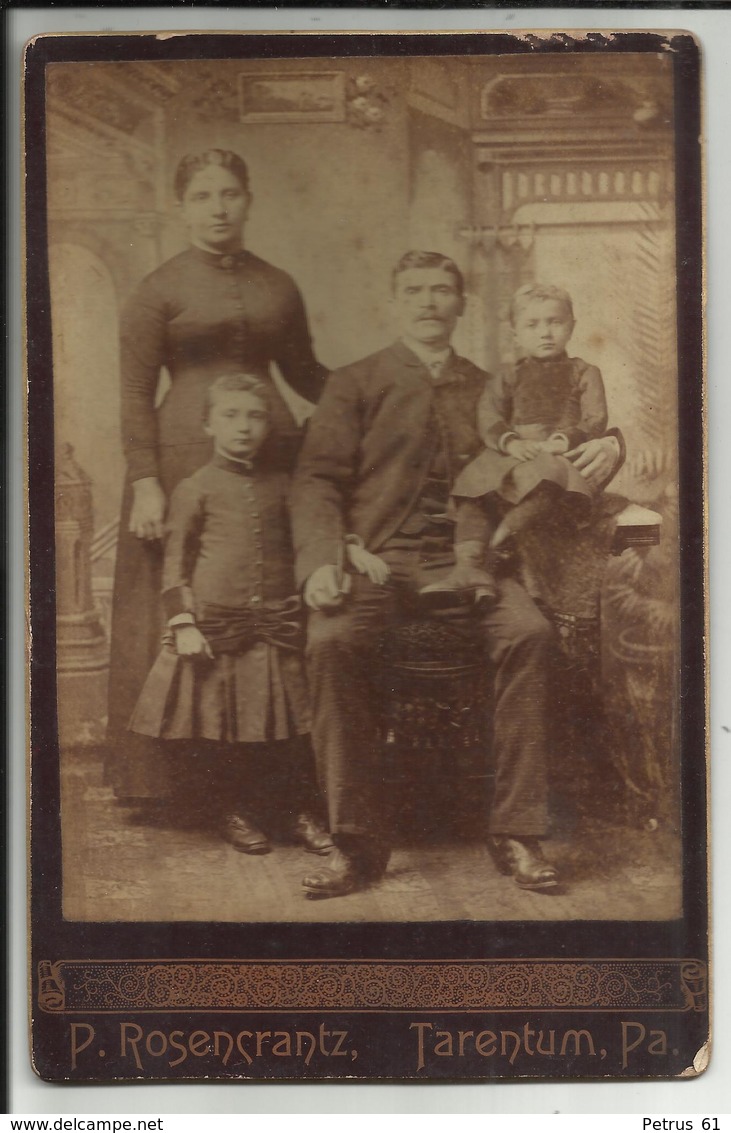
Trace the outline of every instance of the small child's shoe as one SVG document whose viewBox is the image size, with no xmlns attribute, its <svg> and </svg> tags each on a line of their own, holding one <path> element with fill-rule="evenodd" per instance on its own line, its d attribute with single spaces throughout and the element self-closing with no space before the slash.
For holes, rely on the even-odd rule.
<svg viewBox="0 0 731 1133">
<path fill-rule="evenodd" d="M 477 605 L 484 608 L 494 603 L 498 595 L 495 579 L 485 566 L 485 546 L 477 540 L 455 543 L 454 551 L 456 562 L 454 567 L 446 577 L 421 589 L 420 596 L 429 605 L 437 606 L 449 601 L 449 596 L 461 593 L 472 594 Z"/>
<path fill-rule="evenodd" d="M 290 829 L 292 838 L 302 845 L 307 852 L 322 855 L 328 855 L 335 848 L 330 835 L 322 823 L 310 813 L 303 812 L 296 815 L 292 821 Z"/>
</svg>

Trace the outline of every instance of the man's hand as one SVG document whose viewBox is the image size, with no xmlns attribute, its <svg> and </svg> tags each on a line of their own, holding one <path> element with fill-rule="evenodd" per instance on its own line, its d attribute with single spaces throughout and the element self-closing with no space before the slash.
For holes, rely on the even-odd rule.
<svg viewBox="0 0 731 1133">
<path fill-rule="evenodd" d="M 505 445 L 505 452 L 512 457 L 522 462 L 532 459 L 538 455 L 541 450 L 541 446 L 540 442 L 529 440 L 514 438 Z"/>
<path fill-rule="evenodd" d="M 316 569 L 308 579 L 305 585 L 303 597 L 306 605 L 312 610 L 321 611 L 336 610 L 343 604 L 344 596 L 350 591 L 351 581 L 349 575 L 343 575 L 335 565 L 327 564 Z"/>
<path fill-rule="evenodd" d="M 620 455 L 620 447 L 618 439 L 612 436 L 595 438 L 583 443 L 565 454 L 566 458 L 571 461 L 583 477 L 588 481 L 591 486 L 596 488 L 600 487 L 609 480 L 615 469 Z"/>
<path fill-rule="evenodd" d="M 191 624 L 183 624 L 174 627 L 176 653 L 180 656 L 205 657 L 213 661 L 213 653 L 207 640 L 197 627 Z"/>
<path fill-rule="evenodd" d="M 387 582 L 391 572 L 387 563 L 379 556 L 367 551 L 359 537 L 353 536 L 348 538 L 346 549 L 350 565 L 359 573 L 368 577 L 370 581 L 377 585 L 383 585 Z"/>
<path fill-rule="evenodd" d="M 164 522 L 166 503 L 165 495 L 157 479 L 153 477 L 148 477 L 133 482 L 133 500 L 129 523 L 129 531 L 140 539 L 149 540 L 161 539 L 164 534 Z"/>
</svg>

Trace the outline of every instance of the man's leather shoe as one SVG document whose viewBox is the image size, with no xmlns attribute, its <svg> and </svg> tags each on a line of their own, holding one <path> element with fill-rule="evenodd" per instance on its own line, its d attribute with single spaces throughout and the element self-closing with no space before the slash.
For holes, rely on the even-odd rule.
<svg viewBox="0 0 731 1133">
<path fill-rule="evenodd" d="M 305 896 L 311 899 L 323 899 L 348 895 L 364 887 L 367 882 L 355 860 L 336 847 L 330 855 L 327 866 L 303 878 L 303 885 Z"/>
<path fill-rule="evenodd" d="M 223 833 L 226 840 L 239 852 L 259 855 L 269 853 L 272 847 L 267 837 L 246 817 L 236 814 L 228 814 L 223 821 Z"/>
<path fill-rule="evenodd" d="M 303 846 L 307 852 L 320 855 L 329 855 L 334 848 L 334 844 L 329 834 L 321 822 L 310 813 L 304 812 L 295 816 L 290 828 L 292 837 Z"/>
<path fill-rule="evenodd" d="M 533 837 L 517 838 L 501 835 L 488 838 L 488 848 L 499 870 L 505 875 L 512 876 L 516 884 L 523 889 L 538 891 L 554 889 L 559 885 L 558 871 L 544 856 L 538 839 Z"/>
<path fill-rule="evenodd" d="M 328 859 L 327 865 L 313 874 L 307 875 L 302 879 L 306 897 L 313 899 L 322 899 L 347 895 L 364 888 L 371 882 L 379 879 L 385 871 L 390 851 L 377 845 L 364 842 L 346 850 L 336 845 Z"/>
</svg>

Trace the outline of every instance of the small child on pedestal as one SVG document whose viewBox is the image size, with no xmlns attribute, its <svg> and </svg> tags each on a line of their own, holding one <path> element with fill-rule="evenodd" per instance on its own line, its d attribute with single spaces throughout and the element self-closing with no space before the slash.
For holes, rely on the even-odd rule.
<svg viewBox="0 0 731 1133">
<path fill-rule="evenodd" d="M 495 580 L 488 566 L 490 554 L 525 527 L 559 515 L 578 525 L 588 522 L 596 493 L 569 459 L 583 442 L 603 435 L 607 427 L 607 405 L 602 377 L 598 368 L 577 357 L 569 357 L 565 351 L 575 326 L 572 301 L 567 292 L 553 285 L 529 284 L 519 288 L 513 299 L 510 313 L 520 360 L 504 374 L 489 380 L 478 408 L 478 430 L 486 449 L 460 473 L 451 492 L 456 514 L 455 543 L 456 566 L 445 579 L 422 590 L 427 599 L 438 603 L 441 595 L 456 591 L 472 592 L 480 604 L 492 604 L 498 595 Z"/>
</svg>

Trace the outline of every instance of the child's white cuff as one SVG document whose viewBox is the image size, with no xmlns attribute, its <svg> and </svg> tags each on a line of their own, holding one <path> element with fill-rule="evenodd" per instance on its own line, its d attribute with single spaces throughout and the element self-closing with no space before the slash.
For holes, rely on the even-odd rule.
<svg viewBox="0 0 731 1133">
<path fill-rule="evenodd" d="M 184 625 L 196 625 L 194 614 L 187 612 L 183 612 L 169 619 L 168 626 L 171 628 Z"/>
</svg>

